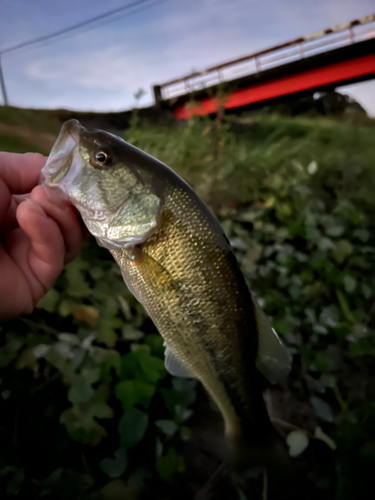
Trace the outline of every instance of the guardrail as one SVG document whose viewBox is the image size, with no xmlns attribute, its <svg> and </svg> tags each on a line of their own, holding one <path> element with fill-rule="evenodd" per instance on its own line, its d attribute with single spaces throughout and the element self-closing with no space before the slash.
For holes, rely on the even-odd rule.
<svg viewBox="0 0 375 500">
<path fill-rule="evenodd" d="M 187 94 L 228 81 L 232 81 L 245 76 L 262 72 L 262 71 L 304 58 L 375 37 L 375 13 L 368 16 L 313 33 L 267 49 L 253 53 L 243 57 L 210 67 L 202 71 L 192 73 L 186 76 L 169 81 L 154 87 L 155 101 L 159 102 Z"/>
</svg>

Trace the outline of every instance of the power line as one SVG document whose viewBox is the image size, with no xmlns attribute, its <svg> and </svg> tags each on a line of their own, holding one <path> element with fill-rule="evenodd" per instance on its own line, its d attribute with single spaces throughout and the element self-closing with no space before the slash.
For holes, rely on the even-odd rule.
<svg viewBox="0 0 375 500">
<path fill-rule="evenodd" d="M 27 41 L 0 51 L 0 88 L 3 98 L 3 103 L 6 107 L 9 105 L 1 62 L 1 56 L 23 48 L 26 48 L 34 44 L 47 42 L 59 36 L 69 35 L 61 38 L 64 39 L 70 36 L 74 36 L 81 33 L 92 29 L 96 29 L 107 23 L 111 23 L 133 14 L 136 14 L 145 10 L 164 3 L 169 0 L 161 0 L 155 3 L 149 4 L 150 0 L 139 0 L 104 13 L 77 24 L 50 34 Z M 132 11 L 128 13 L 123 11 L 136 6 L 141 6 L 141 8 Z M 105 20 L 95 26 L 87 26 L 93 23 L 101 20 Z M 112 19 L 106 19 L 110 16 L 122 12 L 121 14 Z M 69 34 L 71 31 L 79 29 L 79 32 Z M 141 5 L 147 3 L 147 5 Z M 82 30 L 81 28 L 87 28 Z M 60 41 L 61 39 L 55 41 Z"/>
<path fill-rule="evenodd" d="M 138 0 L 128 4 L 124 5 L 115 9 L 113 9 L 102 14 L 91 18 L 71 26 L 57 31 L 53 33 L 32 39 L 28 41 L 20 43 L 16 45 L 0 50 L 0 56 L 38 43 L 43 42 L 75 30 L 86 26 L 97 21 L 99 21 L 112 15 L 126 10 L 137 6 L 150 1 L 151 0 Z"/>
<path fill-rule="evenodd" d="M 59 42 L 73 36 L 76 36 L 91 30 L 100 28 L 105 25 L 111 23 L 117 22 L 126 17 L 140 13 L 148 9 L 149 9 L 160 5 L 170 0 L 160 0 L 153 3 L 148 3 L 145 5 L 140 5 L 140 8 L 139 8 L 130 12 L 124 12 L 114 18 L 109 18 L 104 19 L 99 23 L 93 26 L 91 25 L 85 26 L 80 30 L 73 33 L 62 33 L 57 40 L 56 38 L 44 40 L 40 46 L 44 46 L 50 43 L 54 43 Z M 22 48 L 27 50 L 29 46 L 23 47 Z M 0 58 L 1 56 L 1 50 L 0 52 Z"/>
</svg>

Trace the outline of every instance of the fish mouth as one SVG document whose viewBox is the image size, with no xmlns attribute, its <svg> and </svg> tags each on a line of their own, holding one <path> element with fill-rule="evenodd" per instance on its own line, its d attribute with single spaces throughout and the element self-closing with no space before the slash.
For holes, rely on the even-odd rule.
<svg viewBox="0 0 375 500">
<path fill-rule="evenodd" d="M 40 183 L 44 183 L 52 187 L 59 185 L 63 180 L 65 185 L 72 182 L 78 173 L 81 163 L 79 154 L 77 154 L 79 148 L 80 134 L 84 129 L 76 119 L 72 119 L 64 123 L 53 147 L 50 153 L 46 163 L 41 172 L 41 179 Z M 61 184 L 59 187 L 64 188 Z"/>
</svg>

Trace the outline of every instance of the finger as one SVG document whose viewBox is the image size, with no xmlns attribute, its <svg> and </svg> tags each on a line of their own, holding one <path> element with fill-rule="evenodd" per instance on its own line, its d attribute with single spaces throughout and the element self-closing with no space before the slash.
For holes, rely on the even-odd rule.
<svg viewBox="0 0 375 500">
<path fill-rule="evenodd" d="M 9 207 L 0 225 L 0 237 L 5 234 L 18 227 L 18 224 L 16 216 L 16 211 L 19 204 L 27 198 L 30 194 L 25 194 L 23 195 L 15 195 L 11 196 L 11 202 Z"/>
<path fill-rule="evenodd" d="M 19 268 L 17 264 L 14 260 L 12 254 L 6 252 L 4 247 L 0 244 L 0 265 L 1 269 L 0 290 L 1 301 L 0 304 L 0 321 L 7 320 L 20 314 L 30 314 L 34 306 L 34 302 L 28 281 L 25 275 Z M 20 243 L 22 248 L 27 251 L 30 246 L 28 237 L 21 231 L 18 230 L 13 233 L 18 232 L 21 239 Z M 40 294 L 43 289 L 40 285 Z"/>
<path fill-rule="evenodd" d="M 4 181 L 0 178 L 0 228 L 2 227 L 3 223 L 4 220 L 11 204 L 12 198 L 11 194 L 9 191 L 8 187 Z"/>
<path fill-rule="evenodd" d="M 33 189 L 30 196 L 30 200 L 41 206 L 45 213 L 55 221 L 58 225 L 64 240 L 65 252 L 66 252 L 64 262 L 67 263 L 69 262 L 78 255 L 83 240 L 82 229 L 77 215 L 72 206 L 65 201 L 52 195 L 41 186 L 38 186 Z"/>
<path fill-rule="evenodd" d="M 11 195 L 9 198 L 11 202 L 10 203 L 6 212 L 0 220 L 0 237 L 12 230 L 16 228 L 18 224 L 16 218 L 16 210 L 18 205 Z"/>
<path fill-rule="evenodd" d="M 17 210 L 17 219 L 20 227 L 30 239 L 30 244 L 28 250 L 23 249 L 28 245 L 17 245 L 17 241 L 9 242 L 14 244 L 13 252 L 15 260 L 26 276 L 34 293 L 34 300 L 39 300 L 42 295 L 50 289 L 63 268 L 65 253 L 64 241 L 59 226 L 52 218 L 48 217 L 42 208 L 31 200 L 27 199 L 26 201 L 20 204 Z M 14 234 L 18 235 L 20 231 L 16 230 L 11 233 L 10 238 Z"/>
<path fill-rule="evenodd" d="M 39 153 L 29 153 L 23 154 L 0 152 L 0 178 L 8 188 L 11 193 L 20 194 L 30 192 L 38 183 L 40 176 L 41 169 L 45 165 L 47 158 Z"/>
</svg>

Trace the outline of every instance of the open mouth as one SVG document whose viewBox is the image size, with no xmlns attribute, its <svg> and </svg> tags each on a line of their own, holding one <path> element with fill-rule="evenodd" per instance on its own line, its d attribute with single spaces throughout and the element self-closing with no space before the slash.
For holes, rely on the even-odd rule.
<svg viewBox="0 0 375 500">
<path fill-rule="evenodd" d="M 68 121 L 64 124 L 56 141 L 51 151 L 45 166 L 43 168 L 41 173 L 46 183 L 52 186 L 57 184 L 63 180 L 70 182 L 75 176 L 80 163 L 78 159 L 79 157 L 78 151 L 80 132 L 82 128 L 78 121 L 74 119 Z"/>
</svg>

